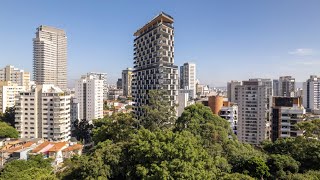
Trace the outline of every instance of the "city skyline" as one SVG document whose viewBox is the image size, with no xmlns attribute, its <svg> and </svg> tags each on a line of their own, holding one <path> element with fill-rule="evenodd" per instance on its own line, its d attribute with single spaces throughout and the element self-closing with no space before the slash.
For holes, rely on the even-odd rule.
<svg viewBox="0 0 320 180">
<path fill-rule="evenodd" d="M 122 70 L 133 66 L 133 49 L 132 45 L 134 37 L 131 33 L 151 18 L 163 11 L 175 17 L 175 65 L 181 65 L 185 62 L 196 62 L 198 78 L 202 83 L 217 86 L 225 86 L 229 80 L 240 80 L 257 77 L 276 79 L 280 76 L 289 75 L 295 77 L 297 82 L 306 81 L 310 75 L 320 73 L 316 68 L 320 63 L 320 35 L 320 23 L 318 19 L 320 13 L 318 9 L 320 2 L 316 1 L 303 2 L 299 1 L 286 1 L 252 2 L 245 4 L 238 2 L 233 3 L 204 1 L 200 3 L 196 2 L 171 2 L 169 7 L 166 2 L 158 4 L 145 1 L 129 2 L 104 2 L 92 4 L 69 1 L 62 4 L 54 2 L 36 3 L 40 1 L 12 3 L 14 1 L 2 1 L 0 8 L 0 23 L 3 28 L 0 38 L 5 42 L 0 45 L 0 51 L 2 55 L 0 66 L 13 65 L 28 72 L 32 73 L 32 38 L 37 27 L 42 24 L 64 29 L 68 35 L 68 83 L 73 83 L 82 74 L 93 71 L 108 73 L 108 82 L 113 83 L 120 77 Z M 60 10 L 58 15 L 55 8 L 59 6 Z"/>
</svg>

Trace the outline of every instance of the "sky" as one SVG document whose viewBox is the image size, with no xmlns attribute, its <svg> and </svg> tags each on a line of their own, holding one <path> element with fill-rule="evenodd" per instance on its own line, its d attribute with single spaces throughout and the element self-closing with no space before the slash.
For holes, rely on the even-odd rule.
<svg viewBox="0 0 320 180">
<path fill-rule="evenodd" d="M 0 0 L 0 66 L 13 65 L 26 71 L 32 72 L 33 53 L 32 40 L 35 36 L 36 28 L 41 25 L 48 25 L 66 30 L 68 40 L 68 82 L 70 86 L 83 74 L 90 72 L 104 72 L 108 74 L 108 81 L 113 84 L 121 75 L 122 70 L 133 66 L 133 48 L 134 32 L 162 11 L 173 16 L 175 31 L 175 65 L 179 66 L 186 62 L 195 62 L 197 66 L 197 77 L 201 83 L 219 87 L 226 86 L 227 81 L 234 80 L 244 80 L 257 77 L 274 79 L 286 75 L 291 75 L 299 82 L 305 81 L 311 74 L 320 75 L 320 0 L 271 0 L 265 1 L 247 0 L 243 1 L 233 0 L 210 0 L 206 1 L 196 0 L 133 0 L 113 1 L 93 0 L 89 1 L 71 0 L 57 0 L 53 1 L 33 0 Z"/>
</svg>

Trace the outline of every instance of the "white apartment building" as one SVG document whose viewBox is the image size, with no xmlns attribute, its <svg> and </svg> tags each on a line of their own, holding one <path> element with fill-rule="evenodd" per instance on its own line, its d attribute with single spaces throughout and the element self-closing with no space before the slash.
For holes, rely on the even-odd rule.
<svg viewBox="0 0 320 180">
<path fill-rule="evenodd" d="M 196 78 L 196 64 L 194 63 L 186 62 L 188 63 L 184 63 L 183 66 L 180 66 L 180 89 L 191 90 L 193 91 L 192 96 L 191 96 L 193 99 L 196 98 L 196 83 L 197 85 Z"/>
<path fill-rule="evenodd" d="M 177 113 L 179 118 L 182 114 L 185 108 L 195 103 L 193 99 L 192 101 L 190 98 L 190 94 L 189 93 L 184 91 L 185 90 L 179 90 L 178 98 L 178 102 Z"/>
<path fill-rule="evenodd" d="M 37 85 L 46 84 L 52 84 L 59 87 L 63 90 L 67 90 L 67 39 L 65 31 L 63 30 L 52 27 L 42 25 L 37 28 L 36 36 L 33 40 L 33 70 L 34 80 Z"/>
<path fill-rule="evenodd" d="M 227 93 L 228 101 L 231 102 L 236 103 L 237 101 L 237 92 L 235 90 L 236 86 L 241 85 L 241 82 L 239 81 L 230 81 L 232 82 L 228 82 L 227 85 Z"/>
<path fill-rule="evenodd" d="M 238 139 L 242 142 L 249 143 L 255 145 L 261 144 L 260 143 L 265 140 L 270 139 L 270 107 L 272 92 L 272 81 L 269 79 L 251 79 L 248 81 L 243 81 L 241 85 L 236 86 L 236 91 L 238 95 L 237 106 L 238 104 L 238 124 L 237 133 Z"/>
<path fill-rule="evenodd" d="M 301 101 L 301 97 L 273 97 L 272 106 L 272 134 L 271 132 L 272 141 L 276 141 L 279 138 L 294 137 L 301 136 L 303 135 L 303 131 L 299 130 L 296 129 L 295 125 L 298 123 L 306 120 L 306 111 L 304 107 L 302 106 Z"/>
<path fill-rule="evenodd" d="M 15 118 L 16 128 L 19 132 L 21 138 L 42 138 L 50 140 L 61 141 L 68 141 L 71 137 L 70 107 L 70 96 L 61 90 L 60 88 L 53 85 L 39 85 L 31 87 L 31 91 L 22 92 L 17 96 L 16 107 L 16 114 Z"/>
<path fill-rule="evenodd" d="M 24 70 L 19 70 L 21 69 L 16 68 L 13 66 L 7 65 L 9 66 L 3 67 L 5 68 L 0 69 L 0 81 L 12 81 L 10 82 L 15 83 L 19 86 L 24 86 L 28 88 L 30 85 L 30 73 L 28 72 L 24 72 Z"/>
<path fill-rule="evenodd" d="M 79 110 L 80 120 L 85 119 L 91 124 L 93 119 L 103 118 L 103 89 L 104 81 L 96 78 L 94 76 L 90 75 L 86 75 L 81 77 L 81 79 L 76 82 L 75 91 L 75 102 L 79 103 Z"/>
<path fill-rule="evenodd" d="M 309 111 L 319 110 L 320 108 L 320 77 L 319 77 L 315 75 L 311 75 L 309 79 L 305 82 L 303 84 L 303 106 Z"/>
<path fill-rule="evenodd" d="M 234 134 L 237 134 L 237 130 L 238 116 L 238 107 L 237 105 L 233 105 L 228 107 L 224 106 L 220 109 L 219 116 L 227 120 L 230 124 L 231 129 L 233 130 Z"/>
<path fill-rule="evenodd" d="M 104 100 L 107 100 L 108 98 L 108 90 L 107 77 L 107 73 L 95 72 L 91 72 L 87 73 L 87 76 L 91 76 L 89 75 L 94 76 L 92 77 L 98 80 L 103 80 L 103 96 Z"/>
<path fill-rule="evenodd" d="M 134 47 L 134 66 L 132 84 L 132 95 L 134 103 L 133 111 L 138 119 L 143 115 L 142 107 L 148 103 L 148 92 L 151 90 L 163 90 L 167 92 L 168 99 L 170 100 L 172 106 L 177 105 L 178 87 L 178 67 L 174 65 L 174 37 L 173 18 L 162 12 L 161 13 L 135 32 Z"/>
<path fill-rule="evenodd" d="M 12 107 L 15 105 L 16 97 L 20 92 L 25 91 L 27 90 L 27 86 L 20 86 L 17 84 L 10 81 L 0 81 L 0 112 L 4 113 L 7 107 L 8 108 Z"/>
<path fill-rule="evenodd" d="M 122 71 L 122 84 L 123 96 L 130 97 L 132 96 L 132 70 L 131 68 L 127 68 L 127 69 Z"/>
</svg>

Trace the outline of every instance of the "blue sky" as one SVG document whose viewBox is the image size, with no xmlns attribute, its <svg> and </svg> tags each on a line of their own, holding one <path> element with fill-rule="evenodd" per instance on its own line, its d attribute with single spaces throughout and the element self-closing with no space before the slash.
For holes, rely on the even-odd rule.
<svg viewBox="0 0 320 180">
<path fill-rule="evenodd" d="M 82 74 L 92 71 L 108 72 L 110 82 L 114 82 L 120 75 L 122 69 L 133 66 L 133 33 L 162 10 L 175 18 L 175 64 L 180 65 L 188 61 L 197 62 L 198 79 L 203 83 L 213 86 L 225 86 L 227 81 L 234 80 L 243 80 L 255 77 L 261 77 L 276 78 L 282 75 L 293 75 L 297 81 L 305 81 L 312 74 L 320 74 L 320 0 L 314 0 L 277 0 L 261 1 L 251 0 L 241 1 L 233 0 L 215 1 L 159 0 L 97 1 L 63 0 L 48 1 L 34 0 L 0 0 L 0 67 L 10 64 L 26 70 L 32 72 L 32 39 L 38 26 L 43 24 L 65 29 L 68 37 L 68 78 L 70 84 Z"/>
</svg>

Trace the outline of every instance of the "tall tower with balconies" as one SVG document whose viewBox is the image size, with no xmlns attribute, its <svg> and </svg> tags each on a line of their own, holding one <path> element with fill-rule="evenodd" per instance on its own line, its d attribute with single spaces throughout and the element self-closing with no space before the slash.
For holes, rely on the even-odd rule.
<svg viewBox="0 0 320 180">
<path fill-rule="evenodd" d="M 33 40 L 33 70 L 34 80 L 38 85 L 45 84 L 53 84 L 64 90 L 67 88 L 67 39 L 65 31 L 63 30 L 52 27 L 42 25 L 37 29 L 36 36 Z"/>
<path fill-rule="evenodd" d="M 174 66 L 174 36 L 173 17 L 162 12 L 134 33 L 135 38 L 134 41 L 134 64 L 132 84 L 132 96 L 135 103 L 134 106 L 134 111 L 137 118 L 143 116 L 142 107 L 148 104 L 148 92 L 151 90 L 165 90 L 171 102 L 171 106 L 177 104 L 178 86 L 178 66 Z"/>
</svg>

